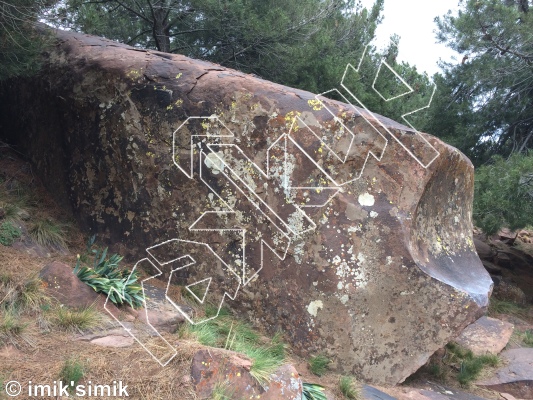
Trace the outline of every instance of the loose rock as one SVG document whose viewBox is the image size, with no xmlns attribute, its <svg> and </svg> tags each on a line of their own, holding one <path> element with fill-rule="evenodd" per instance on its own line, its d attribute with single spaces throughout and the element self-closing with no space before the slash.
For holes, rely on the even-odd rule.
<svg viewBox="0 0 533 400">
<path fill-rule="evenodd" d="M 507 393 L 519 399 L 533 399 L 533 348 L 518 348 L 514 349 L 506 350 L 501 353 L 502 360 L 507 364 L 497 370 L 492 377 L 476 382 L 476 385 L 485 387 L 489 389 L 504 393 Z"/>
<path fill-rule="evenodd" d="M 483 316 L 465 329 L 455 340 L 456 343 L 465 348 L 471 350 L 474 355 L 482 355 L 487 353 L 496 355 L 504 349 L 508 342 L 513 332 L 514 328 L 512 324 L 489 317 Z"/>
</svg>

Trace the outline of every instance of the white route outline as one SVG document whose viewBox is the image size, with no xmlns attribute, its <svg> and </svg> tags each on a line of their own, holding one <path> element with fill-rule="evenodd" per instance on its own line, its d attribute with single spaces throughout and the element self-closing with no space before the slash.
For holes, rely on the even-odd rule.
<svg viewBox="0 0 533 400">
<path fill-rule="evenodd" d="M 220 119 L 217 115 L 193 117 L 188 117 L 172 134 L 172 161 L 188 179 L 194 179 L 195 154 L 198 158 L 199 178 L 227 209 L 222 211 L 204 211 L 187 229 L 192 232 L 222 232 L 229 231 L 238 232 L 242 240 L 242 263 L 240 271 L 227 263 L 206 243 L 180 239 L 171 239 L 147 248 L 146 251 L 153 260 L 145 257 L 137 262 L 131 272 L 129 278 L 140 263 L 148 261 L 157 272 L 141 281 L 143 300 L 147 323 L 169 349 L 168 357 L 158 357 L 117 318 L 111 312 L 107 307 L 110 295 L 114 292 L 124 301 L 124 288 L 121 294 L 113 288 L 103 305 L 106 310 L 163 368 L 177 355 L 177 350 L 153 327 L 148 318 L 144 282 L 162 275 L 161 267 L 177 261 L 189 260 L 170 271 L 165 294 L 166 300 L 192 324 L 199 324 L 217 317 L 226 297 L 235 300 L 240 288 L 250 283 L 263 267 L 265 245 L 281 260 L 285 259 L 292 241 L 303 234 L 316 229 L 316 224 L 302 209 L 312 207 L 324 207 L 342 190 L 344 185 L 361 178 L 370 156 L 380 162 L 388 144 L 388 140 L 373 123 L 376 123 L 399 143 L 407 153 L 417 161 L 423 168 L 427 168 L 440 154 L 405 117 L 429 107 L 436 91 L 436 86 L 433 82 L 433 90 L 427 105 L 401 115 L 402 119 L 414 130 L 416 135 L 436 154 L 426 165 L 401 142 L 346 86 L 345 79 L 350 69 L 359 73 L 368 45 L 364 49 L 357 68 L 348 63 L 341 80 L 341 86 L 367 113 L 360 113 L 355 107 L 339 90 L 335 89 L 316 95 L 315 98 L 333 117 L 351 137 L 345 156 L 341 157 L 298 116 L 294 118 L 288 132 L 280 135 L 267 149 L 266 162 L 266 172 L 248 157 L 236 143 L 213 143 L 207 139 L 235 138 L 234 134 Z M 172 242 L 185 243 L 206 247 L 230 273 L 234 275 L 238 283 L 233 295 L 224 290 L 216 315 L 195 322 L 169 295 L 169 290 L 174 273 L 178 271 L 196 264 L 196 260 L 188 254 L 181 255 L 169 261 L 159 260 L 152 250 Z M 218 161 L 222 167 L 217 169 L 272 225 L 285 240 L 285 249 L 272 248 L 259 231 L 260 243 L 260 266 L 251 277 L 247 277 L 246 254 L 247 229 L 239 228 L 206 228 L 198 226 L 212 214 L 223 215 L 236 214 L 236 210 L 231 207 L 203 177 L 204 162 L 207 156 L 203 149 L 201 143 Z M 344 99 L 385 142 L 379 154 L 369 149 L 357 177 L 338 183 L 304 148 L 297 140 L 302 131 L 309 131 L 318 139 L 320 144 L 342 164 L 346 163 L 354 145 L 355 135 L 328 107 L 323 96 L 334 91 Z M 234 149 L 244 161 L 253 166 L 262 178 L 272 182 L 274 177 L 270 172 L 271 151 L 281 143 L 283 147 L 283 173 L 281 177 L 281 183 L 284 190 L 295 191 L 330 191 L 328 198 L 319 204 L 314 203 L 302 205 L 290 203 L 309 224 L 308 228 L 300 232 L 296 231 L 262 199 L 216 150 Z M 289 142 L 301 151 L 328 180 L 332 185 L 315 187 L 301 186 L 290 186 L 287 165 Z M 371 87 L 385 102 L 396 100 L 414 91 L 412 87 L 383 59 L 378 68 Z M 176 134 L 190 122 L 196 120 L 215 122 L 221 125 L 220 130 L 213 134 L 209 132 L 209 125 L 206 134 L 195 134 L 190 136 L 189 168 L 182 167 L 177 160 L 179 156 L 176 141 Z M 383 65 L 391 71 L 407 88 L 406 92 L 387 99 L 375 87 L 378 77 Z M 190 284 L 185 287 L 199 303 L 203 304 L 209 291 L 213 277 L 209 276 Z M 207 281 L 207 287 L 201 299 L 189 288 Z M 228 134 L 220 134 L 221 130 L 225 130 Z M 300 134 L 295 132 L 301 128 Z"/>
</svg>

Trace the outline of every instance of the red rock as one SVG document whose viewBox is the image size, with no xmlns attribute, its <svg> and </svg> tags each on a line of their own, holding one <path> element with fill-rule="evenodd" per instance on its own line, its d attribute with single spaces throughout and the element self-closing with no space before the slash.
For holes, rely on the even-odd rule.
<svg viewBox="0 0 533 400">
<path fill-rule="evenodd" d="M 174 333 L 180 324 L 184 322 L 186 318 L 176 310 L 173 311 L 157 309 L 138 309 L 137 319 L 141 321 L 146 324 L 149 324 L 161 332 L 164 331 Z"/>
<path fill-rule="evenodd" d="M 73 267 L 58 261 L 53 261 L 42 269 L 40 273 L 40 277 L 45 284 L 47 293 L 59 301 L 63 305 L 74 308 L 84 308 L 94 306 L 104 313 L 108 310 L 117 317 L 122 313 L 114 304 L 110 302 L 104 307 L 106 300 L 106 296 L 98 293 L 79 279 L 73 272 Z"/>
<path fill-rule="evenodd" d="M 302 381 L 293 366 L 289 364 L 281 366 L 270 377 L 268 386 L 263 387 L 254 379 L 250 373 L 252 362 L 243 355 L 234 352 L 211 348 L 198 351 L 193 358 L 191 369 L 192 380 L 197 396 L 201 399 L 209 399 L 216 384 L 227 384 L 228 393 L 237 398 L 259 398 L 265 400 L 301 400 L 302 392 Z"/>
<path fill-rule="evenodd" d="M 488 353 L 496 355 L 504 349 L 508 342 L 513 332 L 514 328 L 512 324 L 489 317 L 483 316 L 465 329 L 454 341 L 461 346 L 472 351 L 473 355 L 482 355 Z"/>
</svg>

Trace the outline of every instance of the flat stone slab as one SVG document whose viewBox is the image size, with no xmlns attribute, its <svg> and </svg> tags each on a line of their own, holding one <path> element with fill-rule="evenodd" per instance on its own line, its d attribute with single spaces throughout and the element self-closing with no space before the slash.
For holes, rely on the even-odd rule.
<svg viewBox="0 0 533 400">
<path fill-rule="evenodd" d="M 361 392 L 362 392 L 362 399 L 365 400 L 399 400 L 395 397 L 393 397 L 382 391 L 372 386 L 368 385 L 364 385 Z"/>
<path fill-rule="evenodd" d="M 474 355 L 482 355 L 488 353 L 496 355 L 500 353 L 506 346 L 513 332 L 514 327 L 511 323 L 488 317 L 483 316 L 465 329 L 455 340 L 456 343 L 463 347 L 472 351 Z"/>
<path fill-rule="evenodd" d="M 392 399 L 401 400 L 487 400 L 487 399 L 465 392 L 452 388 L 427 382 L 424 388 L 417 388 L 400 386 L 388 388 L 380 388 L 390 397 L 368 397 L 369 400 L 379 399 L 388 400 Z M 367 396 L 362 398 L 367 400 Z"/>
<path fill-rule="evenodd" d="M 90 343 L 101 346 L 106 347 L 128 347 L 133 345 L 134 341 L 133 337 L 129 336 L 119 335 L 111 335 L 91 340 Z"/>
<path fill-rule="evenodd" d="M 506 393 L 511 395 L 518 399 L 533 399 L 533 348 L 518 348 L 504 351 L 501 354 L 502 359 L 506 362 L 506 365 L 495 371 L 493 376 L 484 380 L 476 382 L 476 385 L 485 387 L 502 393 Z"/>
</svg>

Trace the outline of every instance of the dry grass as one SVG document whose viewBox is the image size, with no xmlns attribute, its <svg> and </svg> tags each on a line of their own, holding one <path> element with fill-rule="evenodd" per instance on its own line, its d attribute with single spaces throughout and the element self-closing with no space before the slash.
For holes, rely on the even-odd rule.
<svg viewBox="0 0 533 400">
<path fill-rule="evenodd" d="M 78 309 L 73 309 L 66 307 L 60 307 L 62 306 L 56 308 L 52 319 L 52 325 L 62 330 L 73 332 L 82 332 L 89 329 L 97 327 L 102 321 L 102 315 L 98 312 L 94 306 Z"/>
<path fill-rule="evenodd" d="M 89 381 L 101 384 L 110 384 L 114 380 L 122 380 L 123 384 L 128 386 L 129 399 L 166 400 L 175 398 L 184 400 L 195 399 L 192 388 L 187 378 L 190 368 L 191 359 L 198 346 L 194 344 L 180 343 L 180 353 L 165 368 L 157 364 L 138 344 L 128 348 L 115 348 L 99 347 L 86 342 L 74 341 L 71 334 L 64 332 L 57 332 L 52 335 L 36 335 L 34 347 L 24 346 L 18 350 L 19 357 L 7 356 L 0 352 L 0 374 L 5 381 L 14 380 L 26 383 L 30 380 L 34 382 L 52 382 L 60 377 L 65 364 L 65 359 L 76 359 L 86 367 L 79 383 L 83 384 Z"/>
<path fill-rule="evenodd" d="M 77 326 L 71 322 L 77 318 L 73 318 L 75 311 L 59 308 L 42 295 L 40 283 L 36 277 L 43 267 L 53 261 L 60 261 L 70 265 L 76 265 L 76 254 L 85 251 L 86 236 L 72 228 L 68 232 L 70 254 L 55 253 L 53 258 L 31 256 L 10 247 L 0 246 L 0 342 L 0 378 L 2 382 L 16 380 L 22 383 L 26 392 L 28 382 L 51 383 L 58 380 L 65 371 L 66 360 L 76 359 L 85 367 L 79 383 L 95 382 L 101 384 L 108 384 L 115 380 L 122 380 L 128 387 L 129 399 L 165 400 L 177 398 L 185 400 L 196 399 L 189 378 L 190 365 L 193 355 L 200 347 L 195 341 L 183 340 L 178 343 L 175 335 L 165 334 L 165 338 L 179 350 L 178 355 L 164 368 L 157 363 L 136 342 L 132 347 L 122 348 L 100 347 L 90 343 L 77 340 L 74 331 L 60 329 L 54 322 L 60 320 L 68 326 Z M 16 180 L 21 187 L 31 188 L 31 193 L 7 192 L 11 203 L 17 195 L 20 201 L 17 206 L 29 207 L 32 221 L 47 220 L 64 221 L 64 211 L 57 207 L 43 188 L 38 183 L 31 172 L 30 165 L 12 157 L 1 156 L 0 161 L 0 196 L 6 199 L 6 187 L 13 187 Z M 32 198 L 39 198 L 38 207 L 34 209 L 35 203 Z M 152 348 L 158 348 L 157 341 L 153 341 Z M 82 322 L 87 318 L 81 317 Z"/>
</svg>

